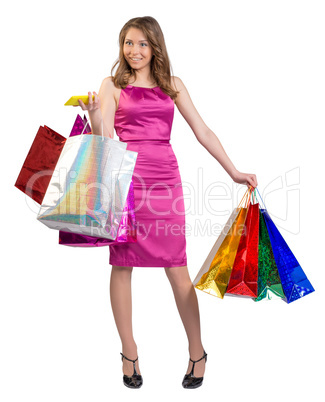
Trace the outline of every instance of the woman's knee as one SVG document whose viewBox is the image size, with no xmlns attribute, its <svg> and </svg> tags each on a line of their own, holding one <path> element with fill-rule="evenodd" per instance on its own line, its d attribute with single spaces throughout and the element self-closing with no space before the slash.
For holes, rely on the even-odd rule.
<svg viewBox="0 0 325 402">
<path fill-rule="evenodd" d="M 165 270 L 167 276 L 169 280 L 172 285 L 181 286 L 187 286 L 192 283 L 191 279 L 190 278 L 187 266 L 183 266 L 179 267 L 166 267 Z"/>
<path fill-rule="evenodd" d="M 112 265 L 112 272 L 114 275 L 118 275 L 120 277 L 128 277 L 132 274 L 133 268 L 133 267 L 126 266 L 122 266 Z"/>
</svg>

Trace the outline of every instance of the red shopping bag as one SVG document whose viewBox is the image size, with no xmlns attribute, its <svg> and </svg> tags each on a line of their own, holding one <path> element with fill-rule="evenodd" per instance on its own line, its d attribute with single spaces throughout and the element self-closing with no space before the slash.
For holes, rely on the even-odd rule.
<svg viewBox="0 0 325 402">
<path fill-rule="evenodd" d="M 38 203 L 41 204 L 48 186 L 55 167 L 60 155 L 65 142 L 66 138 L 56 132 L 47 126 L 40 126 L 25 160 L 15 184 L 15 186 Z"/>
<path fill-rule="evenodd" d="M 252 297 L 257 297 L 258 287 L 258 256 L 259 234 L 259 203 L 250 204 L 244 226 L 243 234 L 241 236 L 229 282 L 226 293 Z"/>
<path fill-rule="evenodd" d="M 15 184 L 15 186 L 41 205 L 55 167 L 60 155 L 66 139 L 65 137 L 59 134 L 47 126 L 40 126 Z M 78 113 L 70 134 L 70 136 L 79 135 L 82 131 L 85 124 L 87 123 L 86 132 L 92 132 L 86 117 L 82 118 Z"/>
</svg>

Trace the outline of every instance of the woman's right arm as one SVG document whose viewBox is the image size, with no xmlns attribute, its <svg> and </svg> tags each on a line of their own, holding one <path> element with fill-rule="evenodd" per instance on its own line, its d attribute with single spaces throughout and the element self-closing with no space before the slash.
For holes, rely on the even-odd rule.
<svg viewBox="0 0 325 402">
<path fill-rule="evenodd" d="M 98 96 L 94 91 L 94 101 L 92 100 L 92 96 L 91 92 L 88 92 L 89 98 L 89 102 L 87 106 L 79 99 L 79 104 L 83 110 L 87 110 L 88 112 L 92 130 L 93 134 L 101 135 L 102 126 L 101 126 L 103 118 L 103 134 L 107 137 L 114 138 L 114 124 L 116 105 L 115 99 L 114 97 L 115 87 L 111 77 L 106 77 L 102 82 Z"/>
</svg>

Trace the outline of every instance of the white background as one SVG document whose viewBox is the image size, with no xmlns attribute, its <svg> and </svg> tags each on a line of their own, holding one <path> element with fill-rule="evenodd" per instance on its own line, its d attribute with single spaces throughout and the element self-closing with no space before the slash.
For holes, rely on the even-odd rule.
<svg viewBox="0 0 325 402">
<path fill-rule="evenodd" d="M 323 186 L 324 88 L 324 4 L 320 1 L 160 1 L 66 1 L 46 2 L 32 1 L 7 2 L 2 11 L 1 34 L 1 167 L 2 179 L 1 206 L 0 349 L 0 397 L 2 401 L 106 401 L 111 398 L 122 400 L 147 401 L 157 397 L 238 401 L 264 400 L 321 401 L 323 393 L 324 329 Z M 134 332 L 144 384 L 139 391 L 128 390 L 122 383 L 121 346 L 110 305 L 109 292 L 109 248 L 81 249 L 58 246 L 58 231 L 51 230 L 36 220 L 37 209 L 14 184 L 39 126 L 45 124 L 67 137 L 79 109 L 62 106 L 70 96 L 99 90 L 102 79 L 111 74 L 111 67 L 118 56 L 118 35 L 123 25 L 131 18 L 146 15 L 156 17 L 163 30 L 174 74 L 183 80 L 197 109 L 206 123 L 215 133 L 238 170 L 257 174 L 258 188 L 271 216 L 315 288 L 315 292 L 290 304 L 277 300 L 255 303 L 250 299 L 227 297 L 220 299 L 196 290 L 199 301 L 203 344 L 208 354 L 203 386 L 196 390 L 184 390 L 180 385 L 188 363 L 187 338 L 176 307 L 171 288 L 163 268 L 134 268 L 132 282 Z M 206 221 L 223 226 L 247 187 L 235 184 L 221 166 L 200 144 L 176 108 L 171 142 L 179 164 L 184 187 L 194 186 L 196 204 L 186 195 L 187 223 L 194 228 L 195 222 Z M 193 280 L 216 240 L 217 234 L 192 232 L 187 237 L 188 269 Z M 222 187 L 213 189 L 213 194 L 229 199 L 212 201 L 211 206 L 223 213 L 218 215 L 205 204 L 200 211 L 197 203 L 207 199 L 204 192 L 217 181 Z"/>
</svg>

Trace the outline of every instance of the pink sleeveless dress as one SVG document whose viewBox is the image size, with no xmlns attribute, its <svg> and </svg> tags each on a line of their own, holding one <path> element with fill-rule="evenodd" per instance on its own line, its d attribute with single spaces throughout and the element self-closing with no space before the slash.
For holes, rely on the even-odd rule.
<svg viewBox="0 0 325 402">
<path fill-rule="evenodd" d="M 125 244 L 110 245 L 110 256 L 109 263 L 113 265 L 139 267 L 174 267 L 187 265 L 185 227 L 185 212 L 182 183 L 177 160 L 170 143 L 170 138 L 174 114 L 174 101 L 158 87 L 150 88 L 129 85 L 121 90 L 118 108 L 116 112 L 114 126 L 119 140 L 127 143 L 127 149 L 138 152 L 136 163 L 132 179 L 134 187 L 135 203 L 135 213 L 137 224 L 137 242 Z"/>
</svg>

